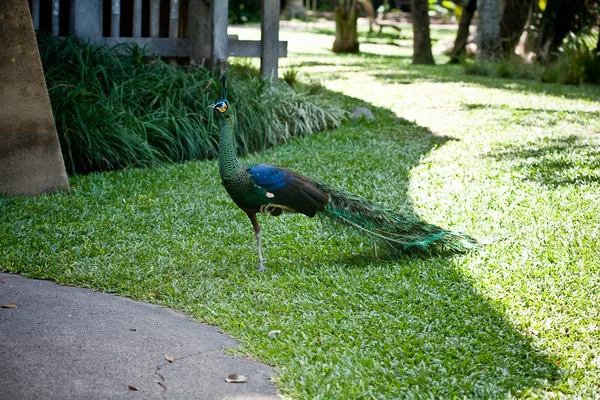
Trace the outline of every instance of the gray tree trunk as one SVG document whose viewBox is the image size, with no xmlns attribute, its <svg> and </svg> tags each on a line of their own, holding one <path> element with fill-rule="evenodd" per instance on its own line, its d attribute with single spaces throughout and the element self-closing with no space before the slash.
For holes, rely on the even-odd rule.
<svg viewBox="0 0 600 400">
<path fill-rule="evenodd" d="M 304 0 L 286 0 L 285 6 L 282 12 L 282 18 L 289 19 L 295 18 L 298 19 L 305 20 L 307 16 L 305 7 Z"/>
<path fill-rule="evenodd" d="M 499 0 L 478 0 L 478 9 L 479 17 L 477 29 L 478 43 L 478 49 L 477 60 L 490 60 L 498 58 L 501 52 L 499 12 Z"/>
<path fill-rule="evenodd" d="M 414 64 L 425 64 L 434 65 L 435 63 L 432 53 L 430 35 L 428 7 L 428 0 L 411 0 L 411 7 L 413 30 L 413 47 L 414 51 L 412 60 Z"/>
</svg>

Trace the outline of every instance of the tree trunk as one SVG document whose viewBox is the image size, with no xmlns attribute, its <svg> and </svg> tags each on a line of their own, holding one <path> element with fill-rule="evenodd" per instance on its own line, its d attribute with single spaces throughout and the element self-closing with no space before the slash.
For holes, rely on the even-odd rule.
<svg viewBox="0 0 600 400">
<path fill-rule="evenodd" d="M 504 57 L 508 57 L 514 54 L 515 48 L 522 34 L 529 16 L 533 0 L 504 0 L 502 6 L 500 22 L 500 34 L 502 53 Z"/>
<path fill-rule="evenodd" d="M 501 50 L 500 33 L 499 10 L 499 0 L 478 0 L 478 6 L 479 18 L 477 31 L 478 39 L 478 51 L 477 60 L 492 60 L 498 58 L 500 55 Z"/>
<path fill-rule="evenodd" d="M 286 4 L 282 12 L 282 18 L 286 19 L 290 19 L 294 18 L 304 20 L 306 20 L 306 10 L 304 4 L 304 0 L 286 0 Z"/>
<path fill-rule="evenodd" d="M 358 14 L 358 6 L 356 0 L 339 0 L 338 6 L 336 7 L 335 12 L 336 29 L 335 40 L 333 44 L 332 51 L 336 53 L 357 53 L 359 49 L 357 26 Z"/>
<path fill-rule="evenodd" d="M 413 64 L 425 64 L 434 65 L 435 63 L 432 53 L 430 36 L 428 6 L 428 0 L 411 0 L 411 7 L 413 30 L 413 46 L 414 50 L 412 60 Z"/>
<path fill-rule="evenodd" d="M 576 16 L 583 10 L 585 0 L 548 0 L 542 18 L 539 40 L 537 44 L 537 59 L 541 61 L 548 61 L 557 54 L 558 49 L 572 26 Z"/>
<path fill-rule="evenodd" d="M 455 38 L 454 46 L 449 55 L 450 57 L 450 63 L 458 63 L 465 56 L 466 50 L 466 46 L 470 32 L 469 31 L 474 14 L 476 10 L 477 0 L 470 0 L 466 6 L 463 9 L 460 19 L 456 40 Z"/>
<path fill-rule="evenodd" d="M 530 54 L 534 54 L 536 49 L 535 47 L 537 40 L 536 36 L 541 24 L 541 12 L 538 1 L 533 0 L 526 25 L 525 32 L 515 49 L 515 53 L 524 58 L 530 60 Z"/>
</svg>

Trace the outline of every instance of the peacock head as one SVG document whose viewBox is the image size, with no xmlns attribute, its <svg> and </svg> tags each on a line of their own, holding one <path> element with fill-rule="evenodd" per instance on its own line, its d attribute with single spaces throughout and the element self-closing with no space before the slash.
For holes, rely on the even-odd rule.
<svg viewBox="0 0 600 400">
<path fill-rule="evenodd" d="M 211 108 L 217 111 L 218 113 L 223 114 L 228 110 L 229 106 L 229 102 L 225 99 L 224 98 L 220 100 L 219 100 L 213 104 L 209 105 L 208 108 Z"/>
</svg>

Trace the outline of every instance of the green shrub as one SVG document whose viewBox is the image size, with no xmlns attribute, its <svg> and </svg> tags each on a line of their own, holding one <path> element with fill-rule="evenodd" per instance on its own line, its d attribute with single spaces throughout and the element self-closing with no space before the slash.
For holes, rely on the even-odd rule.
<svg viewBox="0 0 600 400">
<path fill-rule="evenodd" d="M 299 71 L 297 66 L 290 66 L 284 70 L 283 75 L 283 81 L 287 83 L 289 86 L 293 87 L 297 84 L 298 80 L 298 73 Z"/>
<path fill-rule="evenodd" d="M 45 35 L 38 38 L 39 46 L 58 133 L 68 173 L 86 173 L 94 171 L 150 166 L 166 162 L 178 162 L 214 157 L 217 152 L 218 134 L 213 114 L 206 109 L 208 105 L 220 97 L 220 86 L 218 77 L 203 67 L 170 65 L 157 58 L 152 59 L 145 56 L 143 49 L 133 45 L 119 45 L 112 48 L 96 46 L 74 38 L 59 39 Z M 236 109 L 238 120 L 240 153 L 259 150 L 290 138 L 337 126 L 344 116 L 344 112 L 313 95 L 295 92 L 287 85 L 274 86 L 243 68 L 238 72 L 234 66 L 229 73 L 228 98 Z"/>
<path fill-rule="evenodd" d="M 465 74 L 485 76 L 492 76 L 504 78 L 534 79 L 543 82 L 553 83 L 574 84 L 588 83 L 595 84 L 600 83 L 600 58 L 586 48 L 580 48 L 575 50 L 570 49 L 563 52 L 554 62 L 546 64 L 534 63 L 528 63 L 517 56 L 494 63 L 486 62 L 466 62 L 463 67 Z"/>
<path fill-rule="evenodd" d="M 498 63 L 496 72 L 498 77 L 505 78 L 512 78 L 513 76 L 513 69 L 509 63 L 505 61 Z"/>
<path fill-rule="evenodd" d="M 486 76 L 490 75 L 490 72 L 487 63 L 473 62 L 466 62 L 464 65 L 464 72 L 469 75 L 475 75 Z"/>
</svg>

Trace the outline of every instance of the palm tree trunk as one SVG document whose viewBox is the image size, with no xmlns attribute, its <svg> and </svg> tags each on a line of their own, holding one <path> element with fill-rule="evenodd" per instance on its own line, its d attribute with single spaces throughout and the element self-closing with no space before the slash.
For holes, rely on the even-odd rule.
<svg viewBox="0 0 600 400">
<path fill-rule="evenodd" d="M 414 50 L 412 60 L 413 64 L 425 64 L 434 65 L 435 63 L 432 53 L 430 36 L 428 6 L 428 0 L 411 0 L 411 6 L 413 30 L 413 46 Z"/>
</svg>

